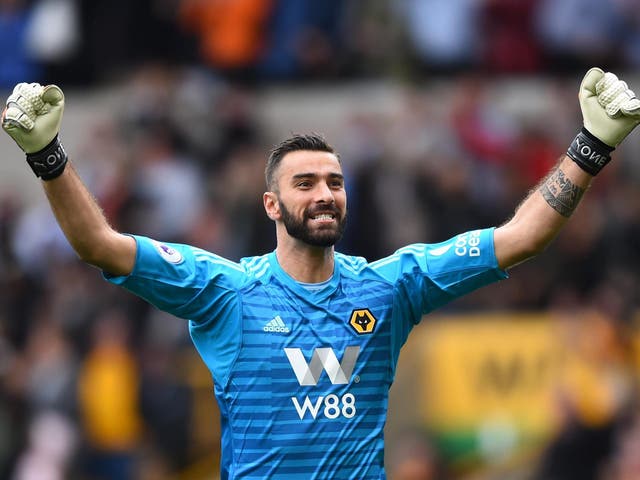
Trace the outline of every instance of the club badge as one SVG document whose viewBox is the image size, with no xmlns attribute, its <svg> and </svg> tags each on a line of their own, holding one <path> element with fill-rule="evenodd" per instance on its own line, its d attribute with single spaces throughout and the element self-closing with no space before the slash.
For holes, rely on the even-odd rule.
<svg viewBox="0 0 640 480">
<path fill-rule="evenodd" d="M 352 328 L 360 335 L 373 333 L 377 320 L 373 315 L 368 308 L 363 309 L 357 309 L 353 310 L 350 319 L 349 323 Z"/>
</svg>

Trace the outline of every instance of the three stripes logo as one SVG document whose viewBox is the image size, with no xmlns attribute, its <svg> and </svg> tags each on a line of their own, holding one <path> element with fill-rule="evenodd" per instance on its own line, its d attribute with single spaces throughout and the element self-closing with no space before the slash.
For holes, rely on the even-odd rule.
<svg viewBox="0 0 640 480">
<path fill-rule="evenodd" d="M 263 330 L 266 332 L 287 333 L 291 332 L 289 328 L 278 314 L 274 318 L 264 325 Z"/>
<path fill-rule="evenodd" d="M 360 346 L 348 346 L 345 351 L 341 361 L 338 360 L 332 348 L 316 348 L 309 363 L 308 364 L 300 348 L 284 348 L 286 355 L 300 385 L 303 386 L 316 386 L 323 370 L 326 372 L 332 384 L 336 385 L 343 384 L 348 384 L 354 369 L 360 350 Z"/>
</svg>

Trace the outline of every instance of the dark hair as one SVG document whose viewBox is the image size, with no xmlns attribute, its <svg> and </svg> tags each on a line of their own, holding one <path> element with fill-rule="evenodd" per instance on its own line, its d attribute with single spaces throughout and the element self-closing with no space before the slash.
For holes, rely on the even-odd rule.
<svg viewBox="0 0 640 480">
<path fill-rule="evenodd" d="M 340 162 L 339 156 L 334 149 L 325 139 L 321 134 L 314 133 L 308 134 L 295 134 L 273 147 L 267 161 L 265 171 L 265 177 L 267 188 L 274 192 L 277 188 L 275 177 L 275 171 L 286 154 L 297 151 L 316 151 L 327 152 L 335 155 Z"/>
</svg>

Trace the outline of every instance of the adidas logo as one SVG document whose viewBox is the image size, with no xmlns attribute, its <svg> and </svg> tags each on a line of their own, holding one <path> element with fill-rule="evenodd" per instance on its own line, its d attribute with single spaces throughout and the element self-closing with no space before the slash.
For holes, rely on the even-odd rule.
<svg viewBox="0 0 640 480">
<path fill-rule="evenodd" d="M 289 333 L 290 331 L 289 327 L 286 326 L 284 322 L 278 314 L 273 319 L 268 322 L 262 329 L 266 332 L 270 332 Z"/>
</svg>

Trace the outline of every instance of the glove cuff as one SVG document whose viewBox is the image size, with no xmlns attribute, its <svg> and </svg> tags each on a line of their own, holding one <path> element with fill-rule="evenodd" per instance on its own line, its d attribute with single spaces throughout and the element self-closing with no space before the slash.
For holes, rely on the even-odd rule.
<svg viewBox="0 0 640 480">
<path fill-rule="evenodd" d="M 616 148 L 608 145 L 600 140 L 583 127 L 574 139 L 568 149 L 567 154 L 572 160 L 588 173 L 594 176 L 598 174 L 611 159 L 610 153 Z"/>
<path fill-rule="evenodd" d="M 31 168 L 36 176 L 46 181 L 56 178 L 62 174 L 67 163 L 68 157 L 57 134 L 52 141 L 48 145 L 38 152 L 26 154 L 26 159 Z"/>
</svg>

